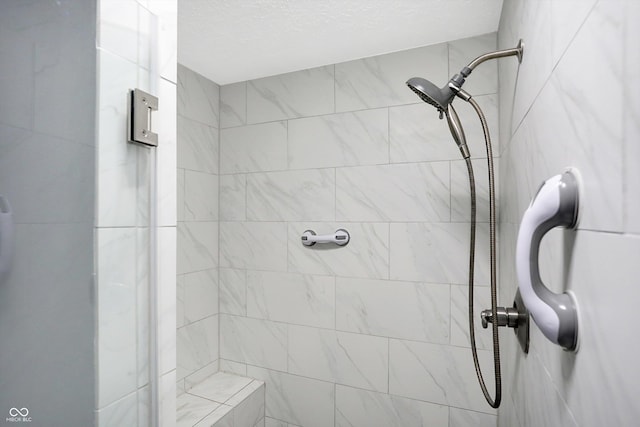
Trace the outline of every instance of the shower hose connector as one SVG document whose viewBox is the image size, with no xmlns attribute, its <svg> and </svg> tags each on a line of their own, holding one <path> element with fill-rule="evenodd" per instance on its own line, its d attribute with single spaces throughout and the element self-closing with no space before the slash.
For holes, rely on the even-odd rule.
<svg viewBox="0 0 640 427">
<path fill-rule="evenodd" d="M 505 327 L 514 328 L 518 327 L 520 316 L 518 312 L 515 308 L 503 307 L 497 307 L 497 327 Z M 486 309 L 481 312 L 481 318 L 482 326 L 484 329 L 488 328 L 488 323 L 494 323 L 491 309 Z"/>
</svg>

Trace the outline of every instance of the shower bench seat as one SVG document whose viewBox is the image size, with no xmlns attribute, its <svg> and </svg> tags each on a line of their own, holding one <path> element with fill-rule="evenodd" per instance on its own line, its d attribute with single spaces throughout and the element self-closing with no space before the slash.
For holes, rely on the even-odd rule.
<svg viewBox="0 0 640 427">
<path fill-rule="evenodd" d="M 201 381 L 177 396 L 177 427 L 265 427 L 265 386 L 264 382 L 250 378 L 223 372 L 218 372 Z"/>
</svg>

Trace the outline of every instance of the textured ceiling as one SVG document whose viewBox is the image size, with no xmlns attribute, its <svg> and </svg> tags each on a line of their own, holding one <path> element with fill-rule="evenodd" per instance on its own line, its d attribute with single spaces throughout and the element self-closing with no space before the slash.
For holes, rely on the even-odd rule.
<svg viewBox="0 0 640 427">
<path fill-rule="evenodd" d="M 219 84 L 225 84 L 387 53 L 497 31 L 503 0 L 179 0 L 178 61 Z"/>
</svg>

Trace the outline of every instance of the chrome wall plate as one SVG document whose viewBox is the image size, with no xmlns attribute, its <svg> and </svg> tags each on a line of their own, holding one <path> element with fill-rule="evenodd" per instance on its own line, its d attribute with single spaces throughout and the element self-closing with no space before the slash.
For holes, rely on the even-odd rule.
<svg viewBox="0 0 640 427">
<path fill-rule="evenodd" d="M 519 289 L 518 290 L 514 299 L 513 306 L 518 312 L 518 325 L 514 328 L 514 332 L 523 351 L 526 355 L 528 353 L 529 345 L 529 341 L 530 315 L 527 309 L 522 300 Z"/>
<path fill-rule="evenodd" d="M 154 147 L 158 145 L 158 135 L 151 130 L 152 122 L 152 111 L 158 111 L 158 98 L 139 89 L 134 89 L 129 91 L 128 114 L 128 142 L 142 144 Z"/>
</svg>

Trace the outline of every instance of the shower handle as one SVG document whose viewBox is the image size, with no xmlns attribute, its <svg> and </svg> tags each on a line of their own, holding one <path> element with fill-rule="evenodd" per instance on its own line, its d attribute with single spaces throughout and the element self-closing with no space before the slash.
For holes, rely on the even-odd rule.
<svg viewBox="0 0 640 427">
<path fill-rule="evenodd" d="M 312 230 L 306 230 L 302 235 L 301 240 L 304 246 L 312 246 L 318 243 L 333 243 L 337 245 L 342 246 L 346 245 L 350 241 L 350 236 L 347 230 L 343 229 L 338 229 L 334 234 L 326 235 L 318 235 Z"/>
<path fill-rule="evenodd" d="M 557 294 L 547 288 L 540 277 L 539 266 L 539 251 L 541 240 L 547 232 L 556 227 L 574 228 L 578 222 L 579 184 L 579 173 L 574 169 L 570 169 L 545 181 L 541 186 L 523 216 L 518 234 L 516 250 L 516 265 L 519 288 L 525 305 L 541 332 L 551 341 L 570 351 L 576 351 L 578 346 L 578 313 L 576 301 L 570 292 Z"/>
</svg>

